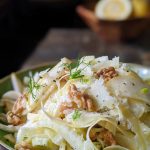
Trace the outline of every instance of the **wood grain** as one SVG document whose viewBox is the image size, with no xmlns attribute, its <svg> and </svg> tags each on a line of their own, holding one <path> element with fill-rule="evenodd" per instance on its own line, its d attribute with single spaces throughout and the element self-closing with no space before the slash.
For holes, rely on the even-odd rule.
<svg viewBox="0 0 150 150">
<path fill-rule="evenodd" d="M 145 50 L 150 49 L 149 39 L 148 41 L 150 34 L 150 30 L 146 35 L 142 35 L 140 39 L 133 42 L 126 43 L 122 43 L 108 44 L 106 43 L 94 33 L 91 31 L 87 29 L 52 29 L 47 33 L 45 37 L 39 44 L 32 55 L 31 55 L 23 65 L 22 68 L 26 68 L 37 65 L 40 65 L 44 63 L 49 62 L 56 60 L 58 61 L 59 59 L 63 57 L 76 58 L 79 56 L 88 55 L 95 55 L 97 56 L 108 55 L 110 58 L 116 56 L 120 56 L 121 61 L 126 62 L 140 63 L 142 64 L 145 62 L 148 64 L 150 60 L 145 61 L 145 57 L 143 56 L 146 52 L 146 57 L 150 52 Z"/>
</svg>

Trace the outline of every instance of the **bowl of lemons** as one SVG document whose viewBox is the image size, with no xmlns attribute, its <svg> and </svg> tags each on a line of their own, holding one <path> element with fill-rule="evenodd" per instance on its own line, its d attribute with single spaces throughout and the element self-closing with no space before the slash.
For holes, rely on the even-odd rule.
<svg viewBox="0 0 150 150">
<path fill-rule="evenodd" d="M 98 33 L 101 37 L 103 39 L 107 41 L 118 41 L 123 40 L 134 39 L 136 38 L 144 32 L 144 30 L 148 29 L 150 24 L 150 0 L 96 0 L 95 2 L 94 0 L 94 5 L 90 5 L 90 1 L 88 6 L 92 6 L 92 8 L 88 9 L 84 7 L 79 7 L 77 10 L 78 14 L 82 17 L 87 24 L 94 31 Z"/>
<path fill-rule="evenodd" d="M 99 19 L 108 20 L 115 20 L 117 21 L 141 18 L 145 18 L 149 17 L 150 13 L 149 14 L 150 6 L 150 1 L 148 0 L 100 0 L 96 3 L 95 10 L 95 14 Z"/>
</svg>

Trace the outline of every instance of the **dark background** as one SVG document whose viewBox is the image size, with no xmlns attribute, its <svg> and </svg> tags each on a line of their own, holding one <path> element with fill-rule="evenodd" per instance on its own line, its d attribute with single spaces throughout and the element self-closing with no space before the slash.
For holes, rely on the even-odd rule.
<svg viewBox="0 0 150 150">
<path fill-rule="evenodd" d="M 32 52 L 37 44 L 44 36 L 50 28 L 84 28 L 85 26 L 81 20 L 76 14 L 75 9 L 77 5 L 86 2 L 83 0 L 1 0 L 0 3 L 0 78 L 10 73 L 10 72 L 15 71 L 20 67 L 25 60 Z"/>
</svg>

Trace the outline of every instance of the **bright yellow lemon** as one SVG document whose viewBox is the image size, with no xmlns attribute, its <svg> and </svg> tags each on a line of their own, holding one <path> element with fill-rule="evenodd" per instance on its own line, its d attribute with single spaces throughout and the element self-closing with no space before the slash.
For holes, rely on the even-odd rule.
<svg viewBox="0 0 150 150">
<path fill-rule="evenodd" d="M 150 1 L 146 0 L 132 0 L 133 6 L 133 13 L 135 17 L 142 17 L 147 16 L 150 10 L 149 11 Z"/>
<path fill-rule="evenodd" d="M 95 13 L 97 17 L 101 19 L 114 20 L 124 20 L 128 18 L 132 13 L 132 4 L 130 0 L 102 0 L 98 2 L 95 9 Z"/>
</svg>

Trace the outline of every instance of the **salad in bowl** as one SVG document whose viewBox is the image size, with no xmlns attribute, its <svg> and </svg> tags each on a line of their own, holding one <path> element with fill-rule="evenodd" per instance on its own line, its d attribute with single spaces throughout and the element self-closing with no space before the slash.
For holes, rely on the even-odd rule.
<svg viewBox="0 0 150 150">
<path fill-rule="evenodd" d="M 1 121 L 0 125 L 0 129 L 8 133 L 3 138 L 10 142 L 13 148 L 17 150 L 98 150 L 150 150 L 150 86 L 149 81 L 144 79 L 132 69 L 131 65 L 119 62 L 119 57 L 116 57 L 111 60 L 106 56 L 95 58 L 95 56 L 85 56 L 75 62 L 63 57 L 60 62 L 52 68 L 48 68 L 42 71 L 34 73 L 31 72 L 23 78 L 23 82 L 21 83 L 15 74 L 12 74 L 12 82 L 14 89 L 4 93 L 1 99 L 0 104 L 5 110 L 6 114 L 2 113 L 0 117 Z"/>
</svg>

